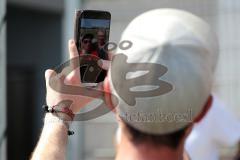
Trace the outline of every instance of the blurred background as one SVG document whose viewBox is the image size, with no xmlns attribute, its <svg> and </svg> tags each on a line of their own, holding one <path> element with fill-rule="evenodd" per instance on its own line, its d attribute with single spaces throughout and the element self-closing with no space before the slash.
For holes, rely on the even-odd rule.
<svg viewBox="0 0 240 160">
<path fill-rule="evenodd" d="M 240 119 L 240 62 L 240 1 L 238 0 L 132 0 L 45 0 L 0 0 L 0 91 L 0 160 L 10 160 L 29 159 L 39 137 L 43 122 L 43 112 L 41 107 L 45 102 L 45 90 L 44 71 L 59 64 L 68 58 L 67 45 L 68 39 L 73 38 L 73 27 L 74 13 L 75 9 L 89 9 L 106 10 L 111 12 L 112 18 L 110 36 L 110 41 L 115 42 L 119 42 L 120 36 L 127 24 L 136 16 L 148 10 L 156 8 L 177 8 L 192 12 L 207 21 L 216 32 L 219 38 L 220 48 L 220 57 L 216 74 L 216 80 L 214 86 L 214 92 L 226 105 L 228 110 Z M 110 113 L 99 118 L 85 122 L 74 122 L 73 127 L 75 131 L 75 135 L 70 138 L 68 149 L 68 159 L 77 160 L 77 159 L 92 160 L 110 160 L 114 158 L 114 136 L 117 125 L 113 115 Z M 237 151 L 237 145 L 230 148 L 221 147 L 221 155 L 222 159 L 231 159 L 232 155 Z"/>
</svg>

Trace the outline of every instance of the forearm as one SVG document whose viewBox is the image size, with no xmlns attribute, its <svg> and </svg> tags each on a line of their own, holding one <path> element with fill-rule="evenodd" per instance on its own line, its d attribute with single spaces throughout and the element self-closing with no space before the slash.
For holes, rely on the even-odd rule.
<svg viewBox="0 0 240 160">
<path fill-rule="evenodd" d="M 58 116 L 56 116 L 51 113 L 46 114 L 44 126 L 38 143 L 32 156 L 31 160 L 61 160 L 65 159 L 66 153 L 66 149 L 68 137 L 68 124 L 66 126 L 66 123 L 61 121 L 62 119 L 66 120 L 70 122 L 74 119 L 74 112 L 79 112 L 81 108 L 83 108 L 87 103 L 91 102 L 94 98 L 87 97 L 85 98 L 81 96 L 74 96 L 71 94 L 64 94 L 65 84 L 76 86 L 81 85 L 81 81 L 79 68 L 78 63 L 75 63 L 74 58 L 78 57 L 79 55 L 76 45 L 74 40 L 69 40 L 69 47 L 70 63 L 69 67 L 62 69 L 62 73 L 58 73 L 53 70 L 49 69 L 45 71 L 46 88 L 47 92 L 46 97 L 46 104 L 44 109 L 48 112 L 52 112 Z M 55 122 L 51 122 L 51 118 L 56 118 Z M 69 69 L 73 69 L 69 75 Z M 79 102 L 79 98 L 81 99 L 81 103 Z M 58 117 L 61 117 L 60 122 Z"/>
<path fill-rule="evenodd" d="M 32 160 L 47 160 L 45 159 L 52 160 L 61 160 L 65 159 L 66 153 L 66 148 L 67 144 L 68 136 L 67 132 L 68 130 L 67 126 L 56 117 L 50 113 L 47 113 L 45 119 L 44 125 L 41 136 L 38 143 L 37 147 L 36 147 L 32 157 Z"/>
</svg>

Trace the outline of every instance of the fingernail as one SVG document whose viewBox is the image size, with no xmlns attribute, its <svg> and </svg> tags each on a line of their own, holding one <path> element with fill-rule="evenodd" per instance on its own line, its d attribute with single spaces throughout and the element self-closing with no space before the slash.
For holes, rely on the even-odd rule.
<svg viewBox="0 0 240 160">
<path fill-rule="evenodd" d="M 69 39 L 70 44 L 73 44 L 74 42 L 75 41 L 71 39 L 70 41 Z"/>
</svg>

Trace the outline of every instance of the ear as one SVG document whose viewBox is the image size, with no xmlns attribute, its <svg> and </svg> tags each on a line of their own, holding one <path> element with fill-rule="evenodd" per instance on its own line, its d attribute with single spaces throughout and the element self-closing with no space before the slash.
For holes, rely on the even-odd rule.
<svg viewBox="0 0 240 160">
<path fill-rule="evenodd" d="M 194 123 L 191 123 L 187 128 L 185 131 L 184 139 L 186 139 L 190 134 L 194 126 Z"/>
<path fill-rule="evenodd" d="M 204 118 L 208 111 L 211 107 L 212 106 L 213 98 L 211 94 L 208 98 L 207 102 L 206 102 L 204 107 L 203 108 L 201 113 L 194 119 L 194 123 L 198 123 L 199 122 Z"/>
</svg>

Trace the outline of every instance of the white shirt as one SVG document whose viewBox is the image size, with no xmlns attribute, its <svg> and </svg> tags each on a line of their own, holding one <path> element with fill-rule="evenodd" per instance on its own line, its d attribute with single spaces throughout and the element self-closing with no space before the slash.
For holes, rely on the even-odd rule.
<svg viewBox="0 0 240 160">
<path fill-rule="evenodd" d="M 185 144 L 185 147 L 192 160 L 219 160 L 219 147 L 228 147 L 232 146 L 240 140 L 240 120 L 236 118 L 233 114 L 226 109 L 221 101 L 215 96 L 213 96 L 213 103 L 209 111 L 202 121 L 194 125 L 194 127 Z"/>
</svg>

